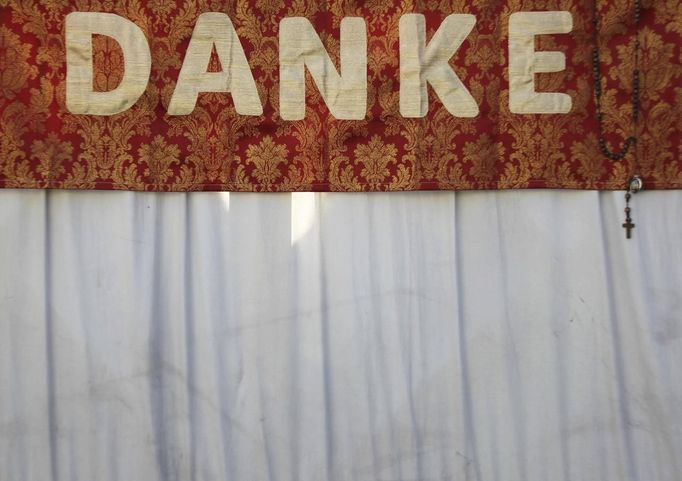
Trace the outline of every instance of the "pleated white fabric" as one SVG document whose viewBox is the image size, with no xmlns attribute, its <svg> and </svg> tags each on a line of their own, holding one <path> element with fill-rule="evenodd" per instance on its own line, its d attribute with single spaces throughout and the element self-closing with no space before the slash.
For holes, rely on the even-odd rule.
<svg viewBox="0 0 682 481">
<path fill-rule="evenodd" d="M 0 481 L 358 481 L 457 480 L 502 481 L 680 481 L 682 475 L 682 191 L 637 193 L 634 200 L 635 238 L 624 240 L 622 193 L 557 191 L 358 194 L 176 194 L 4 190 L 0 200 Z"/>
</svg>

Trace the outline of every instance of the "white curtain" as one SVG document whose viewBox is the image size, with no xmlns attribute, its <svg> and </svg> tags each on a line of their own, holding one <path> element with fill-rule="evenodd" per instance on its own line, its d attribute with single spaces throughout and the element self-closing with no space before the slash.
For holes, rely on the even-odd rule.
<svg viewBox="0 0 682 481">
<path fill-rule="evenodd" d="M 3 190 L 0 201 L 0 481 L 398 481 L 467 480 L 490 481 L 680 481 L 682 467 L 682 191 L 638 193 L 633 202 L 634 239 L 624 239 L 623 192 L 557 191 L 283 194 L 174 194 Z"/>
</svg>

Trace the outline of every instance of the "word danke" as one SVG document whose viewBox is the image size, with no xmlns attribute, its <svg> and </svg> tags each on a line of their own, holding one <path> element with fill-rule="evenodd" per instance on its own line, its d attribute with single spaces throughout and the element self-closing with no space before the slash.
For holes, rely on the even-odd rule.
<svg viewBox="0 0 682 481">
<path fill-rule="evenodd" d="M 73 12 L 66 17 L 65 30 L 67 75 L 66 80 L 66 107 L 72 114 L 113 115 L 129 109 L 145 91 L 150 77 L 152 61 L 148 43 L 143 31 L 131 21 L 115 14 L 94 12 Z M 299 120 L 305 117 L 305 68 L 309 72 L 330 112 L 337 119 L 360 120 L 365 117 L 367 98 L 367 37 L 365 19 L 357 17 L 343 17 L 340 26 L 340 71 L 336 69 L 311 22 L 302 16 L 281 19 L 279 30 L 280 115 L 285 120 Z M 456 117 L 475 117 L 480 112 L 475 99 L 448 63 L 475 26 L 476 18 L 470 14 L 452 14 L 446 17 L 430 40 L 426 41 L 425 17 L 420 14 L 405 14 L 399 20 L 399 108 L 402 116 L 412 118 L 424 117 L 428 110 L 428 83 L 449 113 Z M 168 108 L 168 115 L 189 115 L 194 109 L 201 92 L 230 92 L 237 114 L 257 116 L 264 112 L 249 64 L 231 19 L 224 13 L 208 12 L 198 16 Z M 572 28 L 572 16 L 568 11 L 514 12 L 509 19 L 509 109 L 516 114 L 547 114 L 568 113 L 572 105 L 571 97 L 564 93 L 535 91 L 534 75 L 538 73 L 557 72 L 565 69 L 565 54 L 557 51 L 535 51 L 534 37 L 538 35 L 568 33 Z M 121 46 L 125 71 L 120 84 L 113 90 L 102 92 L 93 91 L 93 62 L 92 39 L 93 34 L 111 37 Z M 208 72 L 208 66 L 214 47 L 223 68 L 222 72 Z"/>
</svg>

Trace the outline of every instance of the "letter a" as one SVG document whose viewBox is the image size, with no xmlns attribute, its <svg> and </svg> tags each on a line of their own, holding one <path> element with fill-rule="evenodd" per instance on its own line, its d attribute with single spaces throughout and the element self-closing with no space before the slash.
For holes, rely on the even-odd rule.
<svg viewBox="0 0 682 481">
<path fill-rule="evenodd" d="M 73 12 L 66 16 L 65 27 L 66 59 L 67 72 L 66 77 L 66 107 L 73 114 L 114 115 L 130 108 L 144 92 L 147 86 L 151 69 L 151 57 L 149 47 L 143 31 L 132 22 L 115 14 L 87 12 Z M 119 86 L 113 90 L 105 92 L 94 92 L 93 87 L 93 63 L 92 34 L 106 35 L 117 41 L 123 52 L 125 72 Z"/>
<path fill-rule="evenodd" d="M 189 115 L 194 109 L 200 92 L 231 92 L 236 112 L 242 115 L 261 115 L 263 110 L 254 79 L 240 41 L 229 17 L 225 14 L 217 12 L 208 12 L 200 15 L 194 29 L 168 110 L 169 115 Z M 207 72 L 212 52 L 214 45 L 223 70 L 223 72 Z"/>
<path fill-rule="evenodd" d="M 472 96 L 448 63 L 475 25 L 476 19 L 474 15 L 466 14 L 452 14 L 446 17 L 427 46 L 426 44 L 425 17 L 421 14 L 405 14 L 400 19 L 399 25 L 400 39 L 400 112 L 403 117 L 424 117 L 428 110 L 428 100 L 427 81 L 431 85 L 448 112 L 457 117 L 475 117 L 479 112 L 478 106 Z"/>
</svg>

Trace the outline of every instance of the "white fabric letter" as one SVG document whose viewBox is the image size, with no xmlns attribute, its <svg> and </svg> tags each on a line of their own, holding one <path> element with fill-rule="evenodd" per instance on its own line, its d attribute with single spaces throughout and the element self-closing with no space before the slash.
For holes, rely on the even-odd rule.
<svg viewBox="0 0 682 481">
<path fill-rule="evenodd" d="M 517 114 L 547 114 L 568 113 L 572 106 L 572 99 L 568 94 L 560 93 L 540 93 L 535 91 L 534 74 L 539 73 L 557 72 L 565 69 L 565 56 L 563 52 L 553 51 L 546 51 L 536 52 L 534 45 L 534 35 L 566 33 L 572 31 L 572 17 L 570 12 L 564 11 L 551 11 L 547 12 L 515 12 L 509 18 L 509 103 L 510 111 Z"/>
<path fill-rule="evenodd" d="M 242 46 L 230 18 L 226 14 L 215 12 L 208 12 L 200 15 L 194 29 L 168 110 L 169 115 L 189 115 L 194 109 L 200 92 L 231 92 L 237 114 L 243 115 L 261 115 L 263 110 L 254 79 Z M 214 45 L 223 70 L 222 72 L 207 72 Z"/>
<path fill-rule="evenodd" d="M 305 67 L 307 67 L 321 95 L 333 116 L 338 119 L 361 120 L 365 118 L 367 98 L 367 48 L 366 27 L 364 19 L 356 17 L 343 18 L 340 27 L 340 76 L 309 19 L 302 17 L 290 17 L 281 20 L 279 36 L 280 86 L 280 115 L 285 120 L 299 120 L 305 118 Z"/>
<path fill-rule="evenodd" d="M 130 108 L 144 92 L 147 86 L 151 69 L 151 56 L 148 44 L 143 31 L 132 22 L 115 14 L 87 12 L 73 12 L 66 16 L 65 25 L 66 59 L 67 70 L 66 79 L 66 107 L 72 114 L 112 115 L 122 112 Z M 105 92 L 97 92 L 93 90 L 93 63 L 92 34 L 106 35 L 117 41 L 123 52 L 125 73 L 117 89 Z"/>
<path fill-rule="evenodd" d="M 421 14 L 406 14 L 401 17 L 399 25 L 400 39 L 400 112 L 403 117 L 424 117 L 428 110 L 428 100 L 427 81 L 431 85 L 448 112 L 457 117 L 475 117 L 480 112 L 475 100 L 448 63 L 475 25 L 476 19 L 474 15 L 466 14 L 454 14 L 447 16 L 427 46 L 426 44 L 425 17 Z"/>
</svg>

